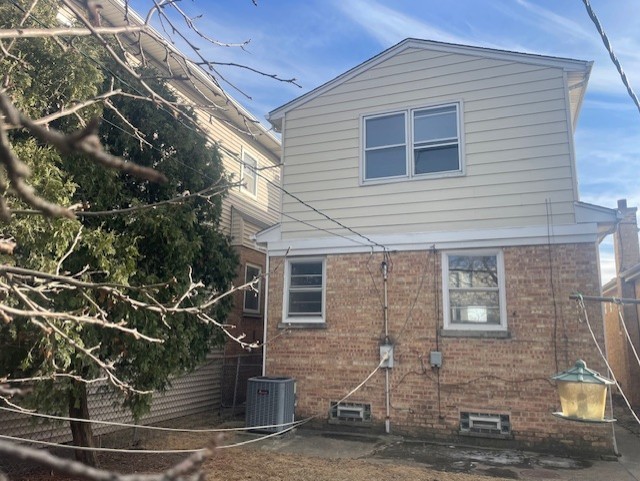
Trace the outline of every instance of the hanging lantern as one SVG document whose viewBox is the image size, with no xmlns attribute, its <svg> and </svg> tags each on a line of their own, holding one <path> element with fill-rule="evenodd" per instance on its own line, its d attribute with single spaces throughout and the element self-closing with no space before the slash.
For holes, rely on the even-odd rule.
<svg viewBox="0 0 640 481">
<path fill-rule="evenodd" d="M 552 377 L 557 383 L 559 396 L 561 402 L 562 412 L 552 413 L 556 416 L 564 419 L 583 422 L 600 423 L 612 422 L 616 419 L 605 419 L 604 416 L 608 386 L 615 383 L 596 372 L 588 368 L 583 360 L 578 360 L 573 367 Z"/>
</svg>

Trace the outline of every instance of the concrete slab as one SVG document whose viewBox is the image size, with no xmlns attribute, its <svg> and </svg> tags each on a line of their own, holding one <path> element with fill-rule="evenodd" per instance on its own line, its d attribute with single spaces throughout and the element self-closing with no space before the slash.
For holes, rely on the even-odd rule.
<svg viewBox="0 0 640 481">
<path fill-rule="evenodd" d="M 340 458 L 367 458 L 373 456 L 377 450 L 390 443 L 401 441 L 401 438 L 389 437 L 365 436 L 350 434 L 340 434 L 298 429 L 273 438 L 267 441 L 253 444 L 255 448 L 268 451 L 282 452 L 335 459 Z"/>
<path fill-rule="evenodd" d="M 477 474 L 511 479 L 532 480 L 589 481 L 640 481 L 640 437 L 619 425 L 616 430 L 621 457 L 606 461 L 598 459 L 576 459 L 523 451 L 470 448 L 407 439 L 397 436 L 378 436 L 299 429 L 252 445 L 255 449 L 329 458 L 354 458 L 422 465 L 439 471 Z"/>
</svg>

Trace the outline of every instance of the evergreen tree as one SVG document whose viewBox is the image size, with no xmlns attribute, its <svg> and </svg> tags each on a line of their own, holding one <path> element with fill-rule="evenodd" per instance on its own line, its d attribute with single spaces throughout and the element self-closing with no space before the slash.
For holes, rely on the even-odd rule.
<svg viewBox="0 0 640 481">
<path fill-rule="evenodd" d="M 195 304 L 208 293 L 227 290 L 238 262 L 227 238 L 218 230 L 221 196 L 196 198 L 124 214 L 71 219 L 50 219 L 39 216 L 16 216 L 11 223 L 0 226 L 2 236 L 16 238 L 17 248 L 13 255 L 3 255 L 0 262 L 45 272 L 81 273 L 80 279 L 140 286 L 169 282 L 165 287 L 151 290 L 157 302 L 168 302 L 181 294 L 192 280 L 204 283 L 202 290 L 183 302 Z M 221 338 L 215 327 L 186 314 L 164 315 L 132 307 L 99 290 L 63 290 L 46 300 L 48 310 L 107 313 L 109 322 L 126 321 L 127 326 L 163 340 L 162 344 L 142 341 L 117 330 L 60 320 L 50 321 L 59 331 L 43 328 L 36 318 L 15 318 L 10 322 L 0 323 L 0 379 L 69 373 L 78 378 L 56 378 L 37 383 L 24 401 L 27 406 L 83 418 L 88 416 L 86 384 L 77 379 L 97 379 L 105 372 L 73 344 L 89 349 L 100 359 L 115 360 L 114 369 L 119 379 L 139 391 L 166 389 L 171 377 L 194 368 Z M 161 185 L 139 181 L 72 156 L 64 156 L 19 131 L 9 132 L 13 150 L 31 169 L 30 183 L 43 198 L 64 206 L 79 202 L 93 210 L 111 210 L 158 202 L 188 192 L 196 192 L 217 182 L 223 189 L 226 182 L 218 151 L 207 143 L 202 133 L 151 103 L 123 97 L 111 99 L 119 112 L 142 131 L 150 146 L 131 136 L 130 130 L 113 111 L 94 106 L 81 112 L 85 119 L 102 113 L 105 119 L 99 133 L 107 150 L 130 161 L 155 168 L 165 173 L 169 181 Z M 12 79 L 9 93 L 18 108 L 35 119 L 69 106 L 74 100 L 92 97 L 113 80 L 104 72 L 98 48 L 90 38 L 62 47 L 59 41 L 48 39 L 20 39 L 12 49 L 12 56 L 0 60 L 0 76 Z M 149 408 L 150 396 L 123 389 L 122 401 L 138 417 Z M 53 26 L 58 5 L 53 1 L 40 1 L 31 19 Z M 71 422 L 75 444 L 92 444 L 89 424 Z M 0 5 L 0 25 L 14 26 L 21 14 L 11 5 Z M 75 117 L 65 117 L 54 123 L 56 128 L 69 132 L 79 126 Z M 230 303 L 224 300 L 212 308 L 211 316 L 223 322 Z M 90 465 L 96 463 L 92 452 L 77 452 L 77 457 Z M 7 304 L 22 305 L 26 302 L 18 297 L 2 300 Z M 119 71 L 125 89 L 136 83 Z M 172 93 L 158 81 L 154 86 L 169 98 Z M 131 296 L 146 300 L 144 291 L 132 291 Z M 13 209 L 20 208 L 20 201 L 9 198 Z"/>
</svg>

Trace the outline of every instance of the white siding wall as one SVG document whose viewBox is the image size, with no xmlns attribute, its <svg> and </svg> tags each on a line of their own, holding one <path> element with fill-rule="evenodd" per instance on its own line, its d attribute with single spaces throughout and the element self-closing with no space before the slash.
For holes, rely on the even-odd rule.
<svg viewBox="0 0 640 481">
<path fill-rule="evenodd" d="M 284 187 L 327 214 L 364 233 L 435 231 L 534 225 L 547 223 L 546 199 L 550 199 L 553 223 L 574 223 L 574 181 L 570 149 L 572 133 L 565 98 L 563 69 L 419 49 L 408 49 L 287 113 L 284 125 Z M 424 179 L 359 186 L 360 115 L 448 102 L 462 101 L 465 176 Z M 284 196 L 283 212 L 323 228 L 347 234 L 299 203 Z M 283 217 L 283 238 L 325 236 L 329 234 Z"/>
<path fill-rule="evenodd" d="M 239 187 L 229 188 L 229 193 L 223 200 L 223 207 L 221 219 L 221 228 L 227 235 L 233 235 L 231 212 L 231 206 L 237 206 L 245 213 L 267 225 L 273 225 L 279 221 L 281 198 L 280 190 L 275 186 L 280 184 L 280 168 L 276 166 L 281 160 L 274 154 L 253 139 L 216 119 L 210 119 L 207 113 L 199 111 L 198 115 L 199 125 L 206 131 L 209 138 L 220 146 L 224 169 L 227 174 L 232 176 L 232 181 L 237 182 L 241 177 L 241 166 L 242 152 L 246 150 L 258 163 L 259 173 L 257 180 L 257 193 L 255 197 L 241 191 Z"/>
<path fill-rule="evenodd" d="M 222 375 L 223 361 L 221 352 L 217 350 L 207 356 L 207 361 L 193 372 L 173 379 L 172 384 L 164 393 L 154 393 L 150 412 L 138 422 L 143 425 L 150 425 L 193 414 L 207 412 L 216 412 L 221 406 Z M 34 419 L 27 415 L 0 411 L 0 434 L 42 441 L 62 443 L 71 441 L 71 434 L 68 422 L 52 422 Z M 97 420 L 122 423 L 135 423 L 130 412 L 120 407 L 122 399 L 104 387 L 89 387 L 89 411 L 92 419 Z M 105 434 L 123 429 L 121 427 L 93 424 L 94 435 Z"/>
</svg>

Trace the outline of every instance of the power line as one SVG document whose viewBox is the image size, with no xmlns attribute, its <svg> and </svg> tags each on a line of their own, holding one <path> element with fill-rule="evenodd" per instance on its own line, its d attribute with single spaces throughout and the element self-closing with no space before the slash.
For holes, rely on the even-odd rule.
<svg viewBox="0 0 640 481">
<path fill-rule="evenodd" d="M 613 50 L 609 40 L 597 16 L 592 8 L 589 0 L 582 0 L 585 6 L 588 14 L 595 26 L 602 39 L 602 40 L 607 51 L 620 76 L 622 81 L 626 88 L 629 95 L 640 112 L 640 103 L 630 84 L 628 79 L 618 59 Z"/>
<path fill-rule="evenodd" d="M 45 446 L 68 449 L 87 451 L 120 453 L 159 454 L 187 454 L 201 451 L 205 448 L 195 449 L 169 450 L 153 450 L 110 448 L 77 446 L 30 439 L 0 434 L 0 439 L 4 439 L 21 442 L 39 444 Z M 319 413 L 301 420 L 276 426 L 290 425 L 286 429 L 253 439 L 227 445 L 217 446 L 216 449 L 227 449 L 264 440 L 284 433 L 309 422 L 317 417 L 325 415 L 325 410 Z M 339 400 L 336 404 L 342 403 L 366 384 L 381 367 L 384 362 L 386 362 L 388 355 L 386 355 L 374 369 L 355 387 Z M 43 415 L 31 412 L 20 412 L 28 416 L 51 417 L 47 415 Z M 69 420 L 94 423 L 95 421 L 78 418 L 63 418 Z M 215 430 L 185 430 L 185 432 L 215 432 Z M 99 421 L 98 424 L 107 424 L 124 425 L 124 423 L 112 423 L 104 421 Z M 249 428 L 242 428 L 242 430 L 252 429 L 253 431 L 262 427 L 251 427 Z M 143 426 L 135 425 L 127 425 L 128 427 L 143 428 Z M 168 428 L 164 428 L 161 430 L 168 430 Z M 0 408 L 0 409 L 9 410 L 6 408 Z M 53 417 L 61 419 L 63 417 Z"/>
<path fill-rule="evenodd" d="M 598 342 L 589 320 L 588 314 L 584 300 L 587 298 L 580 295 L 578 295 L 578 303 L 582 310 L 584 315 L 584 319 L 593 340 L 600 355 L 608 369 L 617 387 L 627 406 L 637 423 L 640 424 L 640 420 L 631 405 L 621 386 L 617 380 L 613 371 L 601 347 Z"/>
<path fill-rule="evenodd" d="M 203 450 L 203 448 L 197 449 L 156 450 L 127 449 L 96 447 L 92 447 L 69 445 L 38 440 L 34 440 L 6 435 L 0 434 L 0 438 L 12 441 L 33 443 L 51 447 L 84 451 L 106 452 L 119 453 L 156 454 L 182 454 L 198 452 Z"/>
<path fill-rule="evenodd" d="M 357 236 L 367 241 L 370 245 L 381 248 L 384 251 L 388 251 L 387 247 L 358 232 L 354 229 L 335 219 L 288 191 L 280 185 L 272 181 L 263 175 L 258 170 L 254 169 L 255 174 L 260 177 L 268 183 L 319 215 Z M 145 95 L 140 89 L 132 85 L 110 69 L 75 45 L 70 42 L 66 42 L 71 46 L 79 53 L 131 89 L 140 95 Z M 242 165 L 244 162 L 238 158 L 236 154 L 223 146 L 214 139 L 214 141 L 219 148 L 227 152 L 231 158 Z M 206 136 L 204 132 L 187 125 L 182 119 L 176 118 L 180 123 L 187 128 Z M 47 25 L 40 21 L 32 14 L 32 18 L 45 29 Z M 308 225 L 325 232 L 331 233 L 330 231 L 307 223 Z M 24 9 L 13 0 L 12 3 L 15 7 L 24 12 Z M 166 113 L 171 114 L 162 104 L 158 107 Z M 198 125 L 194 119 L 189 119 L 196 125 Z M 186 166 L 186 164 L 175 160 L 182 165 Z M 331 234 L 336 235 L 344 238 L 335 232 Z M 132 133 L 127 132 L 130 136 Z M 300 222 L 305 222 L 298 220 Z"/>
<path fill-rule="evenodd" d="M 291 426 L 292 422 L 277 424 L 251 427 L 233 428 L 220 428 L 198 429 L 176 428 L 156 426 L 151 426 L 118 422 L 60 416 L 40 413 L 36 412 L 4 407 L 0 406 L 0 410 L 8 412 L 15 413 L 27 416 L 60 421 L 64 421 L 103 425 L 110 426 L 128 428 L 134 428 L 143 430 L 169 432 L 196 433 L 231 432 L 235 432 L 251 430 L 277 428 L 287 426 Z"/>
<path fill-rule="evenodd" d="M 254 169 L 253 169 L 257 176 L 260 177 L 268 183 L 306 207 L 342 228 L 367 241 L 370 245 L 381 248 L 384 251 L 388 251 L 387 247 L 373 240 L 367 236 L 358 232 L 340 221 L 335 219 L 301 199 L 296 195 L 290 192 L 283 187 L 272 181 Z M 222 146 L 218 146 L 227 152 L 231 157 L 234 160 L 242 165 L 245 163 L 229 150 Z"/>
</svg>

